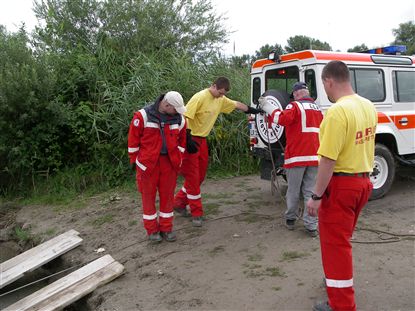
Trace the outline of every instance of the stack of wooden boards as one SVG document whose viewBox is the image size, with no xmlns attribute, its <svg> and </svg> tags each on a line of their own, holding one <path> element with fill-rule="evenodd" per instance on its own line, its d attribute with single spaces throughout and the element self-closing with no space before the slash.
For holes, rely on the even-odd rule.
<svg viewBox="0 0 415 311">
<path fill-rule="evenodd" d="M 116 261 L 109 255 L 105 255 L 92 262 L 26 297 L 3 310 L 3 311 L 28 310 L 59 310 L 90 293 L 98 287 L 111 281 L 123 273 L 124 269 L 123 265 Z M 0 264 L 0 289 L 20 278 L 26 273 L 30 272 L 81 244 L 82 240 L 79 236 L 78 232 L 74 230 L 70 230 L 15 257 Z"/>
</svg>

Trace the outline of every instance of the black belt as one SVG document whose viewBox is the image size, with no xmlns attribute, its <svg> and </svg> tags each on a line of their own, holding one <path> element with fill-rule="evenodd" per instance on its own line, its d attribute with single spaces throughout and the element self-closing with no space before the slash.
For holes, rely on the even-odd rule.
<svg viewBox="0 0 415 311">
<path fill-rule="evenodd" d="M 371 173 L 366 172 L 356 173 L 352 173 L 338 172 L 334 172 L 333 175 L 336 176 L 343 176 L 356 177 L 365 178 L 369 177 L 369 174 Z"/>
</svg>

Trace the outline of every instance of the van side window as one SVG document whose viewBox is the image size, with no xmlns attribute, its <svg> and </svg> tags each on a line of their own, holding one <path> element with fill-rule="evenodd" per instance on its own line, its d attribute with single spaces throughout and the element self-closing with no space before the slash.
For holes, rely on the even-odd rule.
<svg viewBox="0 0 415 311">
<path fill-rule="evenodd" d="M 385 91 L 384 74 L 382 70 L 378 69 L 364 69 L 350 68 L 350 74 L 352 86 L 355 92 L 361 96 L 366 98 L 374 102 L 382 102 L 385 98 Z"/>
<path fill-rule="evenodd" d="M 393 88 L 394 98 L 395 102 L 413 102 L 415 99 L 415 71 L 393 71 L 392 74 Z"/>
<path fill-rule="evenodd" d="M 315 101 L 317 98 L 317 91 L 316 84 L 315 71 L 311 69 L 309 69 L 305 71 L 305 82 L 309 89 L 310 95 Z"/>
</svg>

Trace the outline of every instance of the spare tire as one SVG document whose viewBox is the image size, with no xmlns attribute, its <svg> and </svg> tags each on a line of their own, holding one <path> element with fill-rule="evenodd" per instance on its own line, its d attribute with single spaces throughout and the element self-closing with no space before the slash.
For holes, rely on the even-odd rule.
<svg viewBox="0 0 415 311">
<path fill-rule="evenodd" d="M 268 123 L 265 114 L 257 114 L 255 120 L 256 127 L 260 138 L 264 144 L 268 145 L 268 141 L 272 145 L 279 141 L 285 148 L 285 142 L 284 127 L 277 124 L 272 123 L 272 128 L 268 128 Z M 290 101 L 290 98 L 288 92 L 271 89 L 263 93 L 262 96 L 267 98 L 269 102 L 277 108 L 282 110 L 286 108 L 286 107 Z"/>
</svg>

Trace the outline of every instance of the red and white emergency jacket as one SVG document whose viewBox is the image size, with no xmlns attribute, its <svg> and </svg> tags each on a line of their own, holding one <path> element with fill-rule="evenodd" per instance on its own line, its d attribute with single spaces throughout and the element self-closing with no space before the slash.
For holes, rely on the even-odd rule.
<svg viewBox="0 0 415 311">
<path fill-rule="evenodd" d="M 320 107 L 316 104 L 312 98 L 303 98 L 300 100 L 289 103 L 283 111 L 276 109 L 270 116 L 270 121 L 281 125 L 285 127 L 286 143 L 284 161 L 284 167 L 289 168 L 299 166 L 318 166 L 318 160 L 317 151 L 319 147 L 319 127 L 323 117 Z"/>
<path fill-rule="evenodd" d="M 164 123 L 160 118 L 160 114 L 158 111 L 158 101 L 154 104 L 144 108 L 135 113 L 129 127 L 128 142 L 128 150 L 130 163 L 136 163 L 137 167 L 143 172 L 149 173 L 153 170 L 157 163 L 162 150 L 163 140 L 161 131 L 164 131 L 165 142 L 168 156 L 175 170 L 179 171 L 182 160 L 182 154 L 184 153 L 186 144 L 186 122 L 184 117 L 179 114 L 165 118 Z"/>
</svg>

